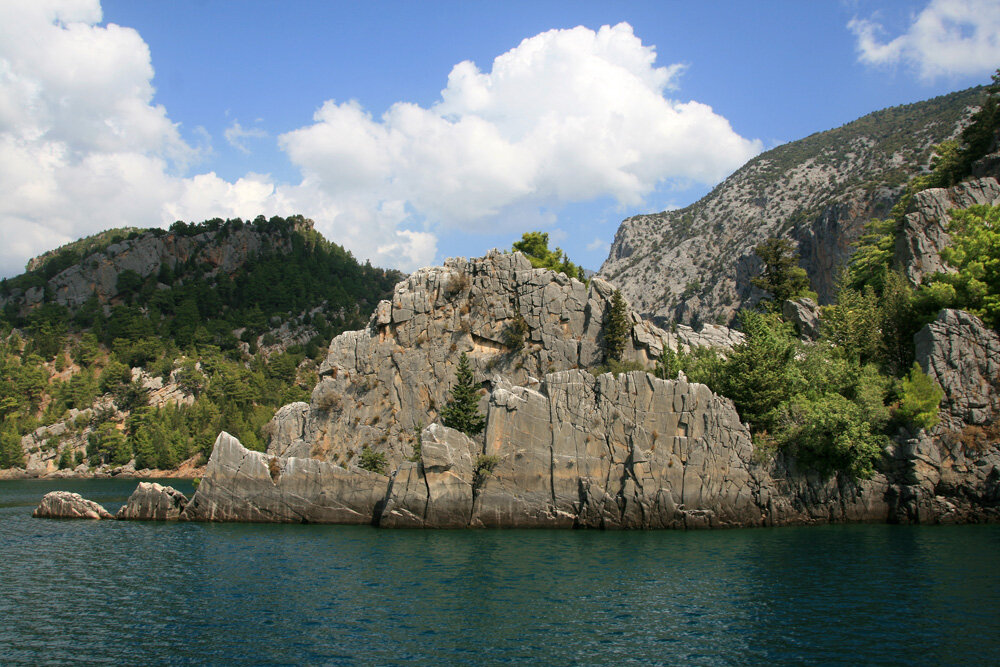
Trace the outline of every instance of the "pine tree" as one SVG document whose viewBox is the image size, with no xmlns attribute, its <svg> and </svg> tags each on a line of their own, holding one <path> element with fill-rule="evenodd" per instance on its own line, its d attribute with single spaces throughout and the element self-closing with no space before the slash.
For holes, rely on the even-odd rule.
<svg viewBox="0 0 1000 667">
<path fill-rule="evenodd" d="M 802 296 L 817 297 L 810 290 L 809 279 L 805 270 L 798 266 L 799 256 L 790 241 L 773 237 L 754 247 L 754 252 L 764 263 L 762 275 L 750 280 L 753 285 L 771 294 L 778 310 L 784 301 Z"/>
<path fill-rule="evenodd" d="M 441 413 L 442 423 L 446 426 L 461 431 L 471 437 L 481 433 L 485 426 L 485 417 L 480 414 L 478 407 L 479 397 L 472 370 L 469 365 L 467 355 L 463 352 L 459 359 L 455 385 L 450 390 L 450 399 Z"/>
<path fill-rule="evenodd" d="M 606 360 L 621 361 L 624 353 L 629 327 L 626 304 L 619 290 L 615 290 L 612 296 L 611 305 L 604 328 L 604 339 Z"/>
</svg>

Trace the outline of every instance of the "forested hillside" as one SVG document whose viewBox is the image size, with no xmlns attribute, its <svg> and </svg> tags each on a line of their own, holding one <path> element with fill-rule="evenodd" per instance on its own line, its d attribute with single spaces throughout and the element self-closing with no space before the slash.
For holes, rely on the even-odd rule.
<svg viewBox="0 0 1000 667">
<path fill-rule="evenodd" d="M 316 380 L 315 369 L 333 335 L 362 326 L 376 302 L 389 294 L 401 274 L 359 264 L 347 250 L 324 239 L 301 215 L 286 219 L 212 220 L 198 224 L 175 223 L 170 230 L 115 229 L 62 247 L 30 262 L 28 273 L 0 282 L 0 467 L 28 466 L 38 471 L 46 469 L 124 465 L 134 458 L 136 468 L 171 468 L 199 453 L 207 454 L 219 430 L 231 431 L 251 446 L 262 447 L 261 428 L 282 404 L 307 398 Z"/>
</svg>

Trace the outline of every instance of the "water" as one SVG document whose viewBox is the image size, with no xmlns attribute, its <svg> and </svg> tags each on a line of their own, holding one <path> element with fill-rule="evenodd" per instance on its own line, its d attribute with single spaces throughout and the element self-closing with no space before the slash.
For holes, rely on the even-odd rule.
<svg viewBox="0 0 1000 667">
<path fill-rule="evenodd" d="M 81 661 L 92 664 L 601 664 L 1000 664 L 1000 526 L 918 527 L 873 525 L 696 532 L 496 531 L 408 531 L 339 526 L 224 525 L 31 519 L 30 513 L 44 493 L 57 488 L 80 492 L 115 512 L 135 486 L 135 481 L 0 481 L 0 662 L 4 664 L 58 664 Z M 171 482 L 189 494 L 190 484 Z"/>
</svg>

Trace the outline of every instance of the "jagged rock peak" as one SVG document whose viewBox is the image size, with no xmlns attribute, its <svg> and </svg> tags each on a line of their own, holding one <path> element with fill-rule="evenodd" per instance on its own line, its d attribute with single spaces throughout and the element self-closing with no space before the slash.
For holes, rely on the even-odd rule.
<svg viewBox="0 0 1000 667">
<path fill-rule="evenodd" d="M 419 269 L 396 286 L 392 299 L 380 302 L 365 329 L 341 334 L 332 341 L 306 412 L 300 407 L 283 409 L 268 428 L 270 453 L 305 455 L 345 464 L 365 446 L 384 452 L 393 466 L 408 456 L 422 426 L 436 421 L 453 384 L 460 355 L 465 353 L 482 388 L 481 408 L 485 409 L 491 376 L 501 374 L 517 384 L 526 384 L 552 371 L 594 367 L 603 362 L 603 330 L 614 287 L 602 279 L 593 279 L 589 285 L 550 270 L 533 268 L 523 254 L 494 251 L 479 259 L 452 258 L 442 266 Z M 644 321 L 629 309 L 627 316 L 631 326 L 623 359 L 651 368 L 665 346 L 714 343 L 723 347 L 739 340 L 739 335 L 721 328 L 696 333 L 684 327 L 671 334 Z"/>
</svg>

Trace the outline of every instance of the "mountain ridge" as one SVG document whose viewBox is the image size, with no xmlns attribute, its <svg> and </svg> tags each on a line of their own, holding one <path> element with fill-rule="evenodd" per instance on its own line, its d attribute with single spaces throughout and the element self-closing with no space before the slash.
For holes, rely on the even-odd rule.
<svg viewBox="0 0 1000 667">
<path fill-rule="evenodd" d="M 831 303 L 836 291 L 836 280 L 866 222 L 889 214 L 910 179 L 926 170 L 933 146 L 956 135 L 986 94 L 981 86 L 912 104 L 878 110 L 846 125 L 779 146 L 752 159 L 700 200 L 683 209 L 636 216 L 623 220 L 598 275 L 616 284 L 639 312 L 663 325 L 668 321 L 729 323 L 739 309 L 755 304 L 764 294 L 750 285 L 750 278 L 759 272 L 760 262 L 753 252 L 754 246 L 771 236 L 786 237 L 797 243 L 802 262 L 822 303 Z"/>
</svg>

